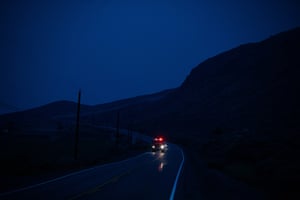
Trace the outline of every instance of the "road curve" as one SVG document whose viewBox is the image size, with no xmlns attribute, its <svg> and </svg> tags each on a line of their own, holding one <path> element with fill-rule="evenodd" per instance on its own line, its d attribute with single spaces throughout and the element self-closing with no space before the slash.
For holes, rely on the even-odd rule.
<svg viewBox="0 0 300 200">
<path fill-rule="evenodd" d="M 157 153 L 147 152 L 129 159 L 113 163 L 103 165 L 84 170 L 38 184 L 10 192 L 0 194 L 0 199 L 61 199 L 68 200 L 87 199 L 91 200 L 96 199 L 162 199 L 173 199 L 176 191 L 176 187 L 184 161 L 184 156 L 182 150 L 175 145 L 169 144 L 169 150 L 165 153 Z"/>
</svg>

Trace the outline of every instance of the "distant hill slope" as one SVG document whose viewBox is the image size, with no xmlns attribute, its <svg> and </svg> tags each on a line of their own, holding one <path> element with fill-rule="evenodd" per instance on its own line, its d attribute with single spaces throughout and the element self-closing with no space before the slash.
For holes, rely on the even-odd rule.
<svg viewBox="0 0 300 200">
<path fill-rule="evenodd" d="M 299 114 L 300 108 L 299 103 L 300 97 L 299 93 L 300 85 L 300 61 L 299 57 L 300 47 L 300 27 L 293 30 L 279 34 L 268 39 L 258 43 L 246 44 L 211 58 L 194 68 L 177 92 L 177 96 L 181 98 L 182 104 L 187 105 L 180 111 L 188 115 L 192 115 L 199 120 L 199 124 L 213 124 L 217 126 L 228 126 L 254 129 L 269 128 L 292 128 L 299 125 Z"/>
<path fill-rule="evenodd" d="M 66 116 L 74 118 L 76 114 L 77 107 L 77 103 L 69 101 L 58 101 L 56 102 L 50 103 L 39 107 L 23 111 L 10 113 L 2 115 L 0 115 L 0 128 L 5 129 L 9 126 L 14 126 L 13 127 L 18 129 L 29 128 L 45 128 L 54 127 L 58 124 L 56 118 L 62 116 Z M 86 112 L 91 110 L 92 106 L 85 105 L 81 105 L 82 112 Z"/>
<path fill-rule="evenodd" d="M 21 129 L 19 130 L 35 127 L 55 127 L 58 123 L 63 125 L 66 124 L 70 125 L 75 123 L 75 119 L 77 111 L 77 103 L 70 101 L 57 101 L 39 107 L 23 111 L 10 113 L 6 114 L 0 115 L 0 130 L 5 129 L 13 124 L 14 128 Z M 145 107 L 163 99 L 170 93 L 174 92 L 174 89 L 167 90 L 152 94 L 139 96 L 108 103 L 91 106 L 89 105 L 81 105 L 81 123 L 102 125 L 109 126 L 115 126 L 116 116 L 117 112 L 125 113 L 130 113 L 130 117 L 125 122 L 133 122 L 136 117 L 139 118 L 139 111 Z"/>
<path fill-rule="evenodd" d="M 217 127 L 240 129 L 244 128 L 253 130 L 260 129 L 276 129 L 281 128 L 298 129 L 300 108 L 298 104 L 300 87 L 299 81 L 300 63 L 299 55 L 300 49 L 300 27 L 292 30 L 275 35 L 261 42 L 243 45 L 208 59 L 194 68 L 180 87 L 149 95 L 141 96 L 100 105 L 82 107 L 82 120 L 86 122 L 90 120 L 98 124 L 115 125 L 116 113 L 120 111 L 122 119 L 122 126 L 127 127 L 131 124 L 146 131 L 162 130 L 177 134 L 186 133 L 199 135 L 204 135 Z M 72 102 L 62 101 L 27 111 L 0 116 L 2 123 L 6 118 L 22 120 L 28 120 L 50 118 L 67 118 L 74 117 L 76 110 L 76 103 Z"/>
<path fill-rule="evenodd" d="M 183 135 L 187 137 L 190 135 L 197 135 L 202 138 L 217 128 L 230 129 L 247 129 L 253 131 L 281 132 L 282 130 L 295 132 L 299 130 L 300 124 L 300 105 L 299 107 L 300 97 L 299 93 L 300 89 L 300 61 L 299 57 L 300 47 L 300 27 L 296 29 L 278 34 L 258 43 L 245 44 L 211 58 L 194 68 L 180 87 L 175 89 L 164 97 L 165 98 L 144 107 L 140 110 L 132 110 L 131 114 L 135 113 L 138 118 L 133 120 L 140 122 L 140 127 L 146 127 L 150 130 L 160 129 L 168 131 L 174 134 Z M 124 116 L 130 115 L 125 112 Z"/>
</svg>

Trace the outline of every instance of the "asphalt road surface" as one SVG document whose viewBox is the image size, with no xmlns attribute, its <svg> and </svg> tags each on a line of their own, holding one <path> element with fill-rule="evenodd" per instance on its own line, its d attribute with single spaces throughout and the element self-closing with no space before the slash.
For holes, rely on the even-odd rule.
<svg viewBox="0 0 300 200">
<path fill-rule="evenodd" d="M 157 199 L 155 200 L 173 199 L 175 195 L 177 183 L 179 179 L 184 161 L 184 156 L 182 150 L 175 145 L 169 145 L 168 151 L 164 153 L 156 152 L 147 152 L 129 159 L 113 163 L 107 164 L 84 170 L 51 180 L 42 183 L 6 193 L 0 194 L 0 199 L 62 199 L 66 200 L 89 199 L 132 199 Z"/>
</svg>

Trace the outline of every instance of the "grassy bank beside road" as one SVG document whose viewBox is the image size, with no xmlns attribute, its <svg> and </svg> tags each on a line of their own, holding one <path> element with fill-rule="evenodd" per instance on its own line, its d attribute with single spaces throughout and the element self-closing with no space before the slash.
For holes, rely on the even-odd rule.
<svg viewBox="0 0 300 200">
<path fill-rule="evenodd" d="M 74 146 L 75 142 L 74 131 L 70 130 L 36 131 L 25 131 L 12 134 L 0 135 L 0 158 L 1 162 L 0 169 L 0 192 L 6 191 L 15 188 L 22 187 L 26 185 L 58 176 L 73 171 L 125 158 L 142 152 L 148 149 L 147 144 L 129 144 L 130 140 L 127 136 L 123 135 L 120 138 L 117 147 L 115 140 L 113 131 L 89 127 L 84 127 L 80 130 L 78 154 L 78 159 L 74 161 Z"/>
</svg>

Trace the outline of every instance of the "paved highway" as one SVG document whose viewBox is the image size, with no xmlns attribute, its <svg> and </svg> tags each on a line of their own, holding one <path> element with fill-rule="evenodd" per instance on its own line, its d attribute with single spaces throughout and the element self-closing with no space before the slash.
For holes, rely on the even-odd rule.
<svg viewBox="0 0 300 200">
<path fill-rule="evenodd" d="M 94 167 L 51 180 L 42 183 L 6 193 L 0 194 L 0 199 L 61 199 L 68 200 L 87 199 L 91 200 L 96 199 L 152 199 L 173 199 L 176 191 L 177 182 L 180 178 L 180 175 L 184 161 L 184 156 L 182 150 L 175 145 L 169 144 L 169 150 L 165 153 L 156 152 L 158 153 L 147 152 L 129 159 L 117 162 Z"/>
</svg>

